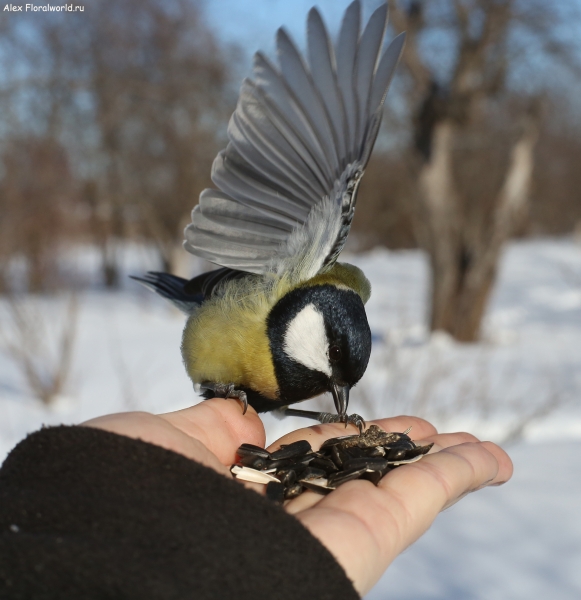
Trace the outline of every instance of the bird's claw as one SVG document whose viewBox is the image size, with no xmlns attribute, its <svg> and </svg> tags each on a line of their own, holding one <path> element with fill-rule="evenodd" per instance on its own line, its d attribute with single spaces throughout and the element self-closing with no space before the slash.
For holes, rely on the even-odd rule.
<svg viewBox="0 0 581 600">
<path fill-rule="evenodd" d="M 237 398 L 242 404 L 243 412 L 242 414 L 245 415 L 247 411 L 248 407 L 248 403 L 247 396 L 246 392 L 245 392 L 241 390 L 233 390 L 231 394 L 227 397 L 233 398 Z"/>
<path fill-rule="evenodd" d="M 345 427 L 350 424 L 354 425 L 359 429 L 360 435 L 362 432 L 366 425 L 365 421 L 360 415 L 356 414 L 347 415 L 347 414 L 319 413 L 318 420 L 322 423 L 345 423 Z"/>
<path fill-rule="evenodd" d="M 239 400 L 241 402 L 243 410 L 243 415 L 246 414 L 248 407 L 248 401 L 246 392 L 242 390 L 237 390 L 234 383 L 227 384 L 204 382 L 206 383 L 201 384 L 201 389 L 211 391 L 214 397 L 225 398 L 230 398 Z M 208 398 L 212 396 L 207 396 Z"/>
<path fill-rule="evenodd" d="M 346 416 L 345 423 L 345 428 L 349 424 L 354 424 L 359 430 L 359 432 L 361 435 L 366 426 L 366 423 L 363 418 L 359 415 L 354 413 L 354 414 Z"/>
</svg>

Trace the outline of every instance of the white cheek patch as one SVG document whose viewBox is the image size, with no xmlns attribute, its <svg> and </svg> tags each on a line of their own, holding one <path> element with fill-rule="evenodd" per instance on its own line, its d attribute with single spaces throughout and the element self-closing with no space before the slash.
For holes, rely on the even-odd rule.
<svg viewBox="0 0 581 600">
<path fill-rule="evenodd" d="M 313 304 L 309 304 L 298 313 L 290 323 L 284 338 L 284 352 L 292 359 L 308 368 L 322 372 L 328 376 L 332 376 L 332 371 L 328 356 L 328 343 L 323 316 L 315 308 Z"/>
</svg>

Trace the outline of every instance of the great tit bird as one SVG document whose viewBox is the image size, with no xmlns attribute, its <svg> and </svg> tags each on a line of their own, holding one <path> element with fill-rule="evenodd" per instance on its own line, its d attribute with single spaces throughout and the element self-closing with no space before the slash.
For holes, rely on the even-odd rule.
<svg viewBox="0 0 581 600">
<path fill-rule="evenodd" d="M 244 79 L 237 106 L 228 126 L 229 143 L 213 162 L 212 179 L 218 189 L 204 189 L 185 232 L 185 250 L 223 267 L 188 281 L 166 273 L 151 272 L 139 280 L 182 309 L 188 316 L 182 339 L 182 354 L 187 373 L 205 396 L 237 397 L 260 412 L 283 408 L 287 414 L 315 417 L 323 422 L 353 423 L 361 429 L 365 423 L 359 415 L 347 415 L 349 391 L 366 371 L 371 349 L 371 335 L 364 307 L 370 295 L 370 285 L 360 268 L 336 262 L 346 240 L 354 214 L 357 191 L 381 124 L 383 102 L 404 45 L 404 33 L 395 38 L 382 55 L 381 50 L 387 24 L 387 4 L 381 5 L 370 18 L 361 34 L 361 2 L 355 0 L 346 10 L 336 45 L 332 44 L 318 9 L 310 9 L 307 24 L 307 58 L 302 57 L 285 29 L 277 32 L 278 68 L 259 51 L 254 58 L 253 79 Z M 337 414 L 292 410 L 287 406 L 326 392 L 332 393 Z"/>
</svg>

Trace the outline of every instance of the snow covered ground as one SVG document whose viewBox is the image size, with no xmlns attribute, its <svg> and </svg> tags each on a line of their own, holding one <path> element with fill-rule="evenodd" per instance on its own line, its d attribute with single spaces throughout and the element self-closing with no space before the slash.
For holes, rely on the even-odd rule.
<svg viewBox="0 0 581 600">
<path fill-rule="evenodd" d="M 512 242 L 504 256 L 497 287 L 485 322 L 483 343 L 459 346 L 444 334 L 429 335 L 425 327 L 426 264 L 421 253 L 378 250 L 350 258 L 367 272 L 374 289 L 367 308 L 375 344 L 369 369 L 353 393 L 350 408 L 368 418 L 411 412 L 432 419 L 441 430 L 467 430 L 495 441 L 514 440 L 508 448 L 515 462 L 515 477 L 507 486 L 474 494 L 440 516 L 432 530 L 398 559 L 368 598 L 459 599 L 517 600 L 539 595 L 564 600 L 581 598 L 581 441 L 581 246 L 570 238 Z M 183 316 L 129 280 L 122 291 L 110 294 L 93 287 L 80 294 L 76 341 L 70 380 L 61 397 L 48 408 L 33 397 L 4 344 L 0 348 L 0 461 L 19 439 L 42 424 L 77 423 L 96 415 L 123 410 L 173 411 L 197 401 L 182 367 L 179 348 Z M 66 298 L 25 298 L 24 302 L 44 340 L 51 341 L 66 316 Z M 148 251 L 129 247 L 124 254 L 124 271 L 135 274 L 157 266 Z M 67 255 L 67 269 L 86 271 L 88 281 L 93 278 L 95 258 L 88 249 Z M 278 420 L 268 414 L 265 419 L 270 441 L 290 429 L 305 425 L 303 419 Z M 0 305 L 0 345 L 13 336 L 13 324 L 7 304 Z M 332 408 L 331 398 L 322 398 L 308 404 Z M 37 357 L 45 363 L 50 362 L 50 347 Z"/>
</svg>

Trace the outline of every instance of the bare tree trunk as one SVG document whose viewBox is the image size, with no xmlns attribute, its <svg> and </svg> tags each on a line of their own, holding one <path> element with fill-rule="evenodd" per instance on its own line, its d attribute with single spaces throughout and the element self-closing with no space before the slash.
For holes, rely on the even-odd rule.
<svg viewBox="0 0 581 600">
<path fill-rule="evenodd" d="M 122 216 L 119 209 L 112 204 L 104 201 L 96 180 L 86 180 L 82 192 L 84 200 L 90 211 L 90 230 L 100 255 L 100 268 L 104 285 L 109 289 L 116 289 L 119 285 L 120 279 L 117 252 L 117 238 L 122 238 L 123 230 Z"/>
<path fill-rule="evenodd" d="M 459 341 L 475 341 L 479 337 L 481 323 L 494 282 L 502 246 L 518 227 L 526 213 L 533 168 L 533 152 L 536 144 L 539 115 L 534 102 L 524 111 L 524 125 L 519 132 L 514 130 L 515 95 L 510 93 L 507 77 L 510 60 L 508 40 L 511 28 L 523 19 L 544 36 L 548 33 L 530 13 L 516 10 L 514 0 L 443 3 L 454 17 L 450 23 L 457 36 L 453 66 L 447 78 L 432 70 L 419 45 L 419 35 L 435 24 L 423 0 L 405 3 L 389 0 L 395 31 L 407 30 L 406 49 L 402 59 L 411 84 L 409 95 L 414 110 L 414 165 L 417 175 L 415 228 L 418 241 L 429 255 L 431 271 L 431 299 L 430 328 L 445 330 Z"/>
<path fill-rule="evenodd" d="M 420 189 L 420 239 L 430 258 L 431 272 L 431 305 L 430 326 L 432 330 L 444 330 L 460 341 L 470 342 L 478 339 L 482 320 L 495 280 L 498 260 L 503 246 L 525 216 L 533 170 L 533 154 L 537 136 L 536 120 L 529 115 L 524 125 L 522 134 L 511 150 L 510 162 L 495 204 L 495 209 L 490 222 L 478 225 L 484 230 L 475 235 L 468 222 L 462 218 L 461 199 L 454 183 L 452 156 L 454 137 L 458 132 L 455 125 L 448 119 L 439 122 L 434 128 L 430 158 L 421 168 L 419 177 Z"/>
<path fill-rule="evenodd" d="M 459 268 L 455 268 L 458 251 L 459 232 L 457 211 L 458 201 L 452 174 L 452 148 L 454 127 L 451 121 L 447 120 L 438 124 L 434 129 L 430 159 L 421 169 L 419 177 L 420 200 L 419 236 L 430 257 L 432 282 L 431 289 L 431 310 L 430 323 L 431 329 L 449 329 L 454 320 L 453 301 L 458 285 Z"/>
<path fill-rule="evenodd" d="M 526 216 L 527 212 L 534 165 L 534 150 L 538 134 L 538 127 L 535 117 L 528 115 L 525 120 L 521 136 L 512 148 L 510 161 L 503 185 L 499 193 L 487 243 L 477 248 L 466 275 L 466 283 L 458 301 L 458 316 L 452 335 L 462 341 L 472 341 L 478 338 L 482 319 L 496 276 L 497 266 L 504 244 L 518 228 Z"/>
<path fill-rule="evenodd" d="M 106 239 L 101 246 L 101 270 L 105 287 L 109 289 L 118 289 L 120 282 L 120 278 L 116 248 L 116 242 L 110 239 Z"/>
</svg>

